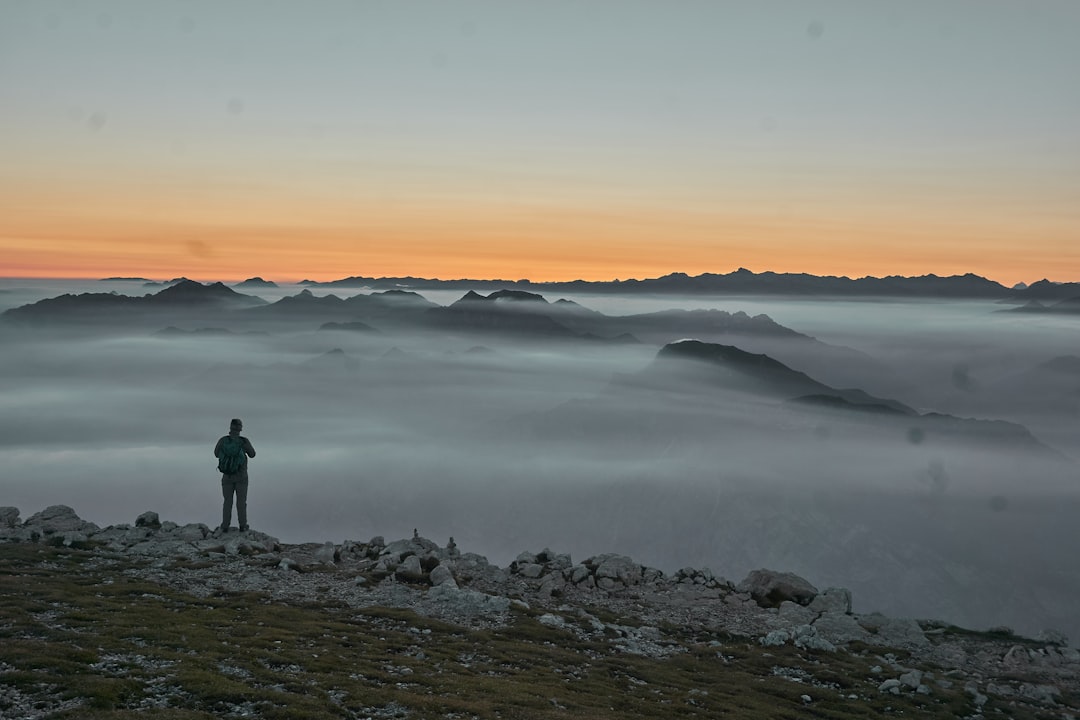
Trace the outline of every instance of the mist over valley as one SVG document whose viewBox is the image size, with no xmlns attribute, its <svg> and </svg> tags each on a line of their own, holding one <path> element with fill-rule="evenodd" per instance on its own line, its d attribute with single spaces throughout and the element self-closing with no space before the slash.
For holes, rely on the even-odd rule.
<svg viewBox="0 0 1080 720">
<path fill-rule="evenodd" d="M 246 283 L 243 287 L 185 282 L 147 286 L 142 279 L 99 282 L 0 280 L 0 464 L 5 470 L 1 503 L 31 511 L 62 502 L 99 523 L 125 522 L 147 508 L 186 522 L 213 522 L 221 502 L 211 449 L 235 416 L 259 452 L 251 467 L 251 525 L 293 542 L 406 536 L 416 527 L 427 537 L 447 537 L 500 563 L 545 546 L 580 557 L 614 551 L 669 572 L 690 564 L 736 580 L 757 566 L 796 572 L 820 584 L 850 586 L 860 610 L 945 620 L 977 627 L 1007 624 L 1024 633 L 1054 627 L 1080 638 L 1075 602 L 1080 586 L 1074 551 L 1078 545 L 1080 361 L 1076 348 L 1077 319 L 1065 313 L 1012 313 L 1000 297 L 848 296 L 626 292 L 506 287 L 362 287 Z"/>
</svg>

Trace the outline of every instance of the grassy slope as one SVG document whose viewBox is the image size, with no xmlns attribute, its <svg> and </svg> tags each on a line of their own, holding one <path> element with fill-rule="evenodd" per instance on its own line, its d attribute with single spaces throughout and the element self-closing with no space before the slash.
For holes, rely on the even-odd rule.
<svg viewBox="0 0 1080 720">
<path fill-rule="evenodd" d="M 873 652 L 816 654 L 789 647 L 764 649 L 743 638 L 685 636 L 686 652 L 661 660 L 618 654 L 604 644 L 582 642 L 566 631 L 541 625 L 533 611 L 517 611 L 509 628 L 471 631 L 396 609 L 358 610 L 328 605 L 287 606 L 258 595 L 230 595 L 199 599 L 124 575 L 122 565 L 102 565 L 91 552 L 38 545 L 0 544 L 0 717 L 11 717 L 10 697 L 16 692 L 39 699 L 44 716 L 62 718 L 127 718 L 153 711 L 161 719 L 230 717 L 297 718 L 409 717 L 418 718 L 628 718 L 632 717 L 861 718 L 876 716 L 959 717 L 973 714 L 974 708 L 961 688 L 935 689 L 932 696 L 878 694 L 881 677 L 869 669 L 878 662 Z M 778 666 L 805 679 L 798 683 L 773 673 Z M 1038 717 L 1013 708 L 1010 717 Z M 64 710 L 64 699 L 81 704 Z M 993 699 L 983 712 L 993 714 Z"/>
</svg>

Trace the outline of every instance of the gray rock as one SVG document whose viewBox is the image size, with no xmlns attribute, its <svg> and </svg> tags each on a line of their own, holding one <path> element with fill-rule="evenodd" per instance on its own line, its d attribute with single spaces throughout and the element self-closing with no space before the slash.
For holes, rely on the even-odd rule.
<svg viewBox="0 0 1080 720">
<path fill-rule="evenodd" d="M 583 564 L 574 565 L 570 572 L 570 581 L 575 584 L 581 584 L 585 579 L 590 577 L 589 569 Z"/>
<path fill-rule="evenodd" d="M 549 599 L 556 595 L 561 595 L 564 586 L 559 573 L 553 572 L 543 577 L 537 593 L 541 598 Z"/>
<path fill-rule="evenodd" d="M 626 586 L 639 585 L 642 581 L 642 567 L 626 556 L 611 554 L 604 554 L 587 560 L 585 564 L 595 566 L 594 574 L 598 582 L 602 579 L 609 579 Z"/>
<path fill-rule="evenodd" d="M 77 531 L 91 534 L 101 530 L 96 524 L 81 519 L 71 507 L 63 505 L 53 505 L 33 515 L 25 521 L 24 526 L 31 526 L 39 530 L 43 536 L 70 531 Z"/>
<path fill-rule="evenodd" d="M 434 604 L 440 613 L 458 617 L 470 617 L 480 615 L 500 615 L 508 612 L 510 605 L 510 600 L 505 597 L 487 594 L 476 591 L 454 587 L 447 583 L 439 586 L 432 587 L 425 595 L 428 602 Z"/>
<path fill-rule="evenodd" d="M 192 557 L 198 554 L 198 549 L 192 543 L 181 540 L 164 540 L 150 539 L 127 547 L 128 554 L 152 557 Z M 225 549 L 228 554 L 255 554 L 251 552 L 241 552 L 240 548 L 234 548 L 236 552 L 230 552 L 227 545 Z"/>
<path fill-rule="evenodd" d="M 895 679 L 888 679 L 881 683 L 878 688 L 878 691 L 882 693 L 887 692 L 896 695 L 900 695 L 901 684 L 899 680 Z"/>
<path fill-rule="evenodd" d="M 759 639 L 759 644 L 766 647 L 775 646 L 781 646 L 787 643 L 791 636 L 787 630 L 774 630 Z"/>
<path fill-rule="evenodd" d="M 839 612 L 824 612 L 813 624 L 819 635 L 835 644 L 841 645 L 853 642 L 868 642 L 871 634 L 861 626 L 853 616 Z"/>
<path fill-rule="evenodd" d="M 430 576 L 431 583 L 435 586 L 439 586 L 444 584 L 451 583 L 456 587 L 457 585 L 452 573 L 446 565 L 441 564 L 432 569 Z"/>
<path fill-rule="evenodd" d="M 544 569 L 542 565 L 535 563 L 519 563 L 516 565 L 518 574 L 524 577 L 534 579 L 540 577 L 543 573 Z"/>
<path fill-rule="evenodd" d="M 190 542 L 196 542 L 205 539 L 211 532 L 208 526 L 199 522 L 198 524 L 188 524 L 181 527 L 176 530 L 176 535 L 181 539 Z"/>
<path fill-rule="evenodd" d="M 566 621 L 561 617 L 550 613 L 541 615 L 537 619 L 538 622 L 548 627 L 563 629 L 567 626 Z"/>
<path fill-rule="evenodd" d="M 781 603 L 777 610 L 778 621 L 786 626 L 791 626 L 808 625 L 814 622 L 818 617 L 818 613 L 807 607 L 798 604 L 787 599 Z"/>
<path fill-rule="evenodd" d="M 777 607 L 786 599 L 802 605 L 809 605 L 818 594 L 818 590 L 808 581 L 792 573 L 783 573 L 765 569 L 750 571 L 746 578 L 736 587 L 736 591 L 748 593 L 761 607 Z"/>
<path fill-rule="evenodd" d="M 78 531 L 67 531 L 62 534 L 62 542 L 65 547 L 70 547 L 75 544 L 86 543 L 89 539 L 86 534 Z"/>
<path fill-rule="evenodd" d="M 802 625 L 793 629 L 791 632 L 793 643 L 798 647 L 811 650 L 830 652 L 836 652 L 837 649 L 835 645 L 826 639 L 819 636 L 813 626 L 809 625 Z"/>
<path fill-rule="evenodd" d="M 835 612 L 847 614 L 851 614 L 852 603 L 852 599 L 850 590 L 840 587 L 830 587 L 818 594 L 809 605 L 810 609 L 818 613 Z"/>
<path fill-rule="evenodd" d="M 916 690 L 922 683 L 923 676 L 921 671 L 917 670 L 911 670 L 899 676 L 899 680 L 902 685 L 912 690 Z"/>
<path fill-rule="evenodd" d="M 1051 629 L 1045 629 L 1037 634 L 1035 639 L 1048 645 L 1063 647 L 1068 646 L 1068 637 L 1063 633 L 1057 630 Z"/>
<path fill-rule="evenodd" d="M 1019 689 L 1019 695 L 1023 698 L 1045 705 L 1055 705 L 1062 692 L 1057 687 L 1050 685 L 1042 684 L 1022 683 Z"/>
<path fill-rule="evenodd" d="M 327 541 L 314 552 L 314 558 L 321 563 L 325 565 L 333 565 L 341 558 L 333 542 Z"/>
<path fill-rule="evenodd" d="M 403 582 L 418 583 L 424 582 L 428 579 L 423 570 L 419 557 L 415 555 L 411 555 L 406 558 L 395 568 L 394 572 L 395 578 Z"/>
<path fill-rule="evenodd" d="M 649 585 L 657 583 L 664 579 L 664 574 L 660 569 L 649 567 L 643 567 L 642 572 L 642 582 Z"/>
<path fill-rule="evenodd" d="M 914 619 L 890 618 L 878 613 L 873 614 L 857 617 L 858 623 L 872 632 L 867 641 L 877 645 L 906 648 L 921 648 L 929 646 L 929 641 L 918 623 Z"/>
<path fill-rule="evenodd" d="M 18 508 L 10 506 L 0 507 L 0 528 L 15 528 L 20 523 L 20 512 Z"/>
<path fill-rule="evenodd" d="M 138 516 L 135 522 L 135 527 L 140 527 L 161 528 L 161 522 L 158 513 L 151 511 L 146 511 Z"/>
</svg>

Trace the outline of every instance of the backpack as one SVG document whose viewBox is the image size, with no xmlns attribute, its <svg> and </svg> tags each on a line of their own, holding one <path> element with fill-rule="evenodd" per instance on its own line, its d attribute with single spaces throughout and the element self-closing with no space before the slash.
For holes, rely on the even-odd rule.
<svg viewBox="0 0 1080 720">
<path fill-rule="evenodd" d="M 218 464 L 218 470 L 227 475 L 232 475 L 237 473 L 246 467 L 246 462 L 247 458 L 244 449 L 245 443 L 241 437 L 230 436 L 223 437 L 221 445 L 221 453 Z"/>
</svg>

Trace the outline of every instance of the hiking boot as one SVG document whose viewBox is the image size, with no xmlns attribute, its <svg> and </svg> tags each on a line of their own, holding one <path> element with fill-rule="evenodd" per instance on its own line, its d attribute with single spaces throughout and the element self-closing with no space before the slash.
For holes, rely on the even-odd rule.
<svg viewBox="0 0 1080 720">
<path fill-rule="evenodd" d="M 225 525 L 219 526 L 219 530 L 223 533 L 228 533 L 229 531 L 229 526 Z"/>
<path fill-rule="evenodd" d="M 248 525 L 241 525 L 239 529 L 241 533 L 242 532 L 246 532 L 250 529 Z"/>
</svg>

